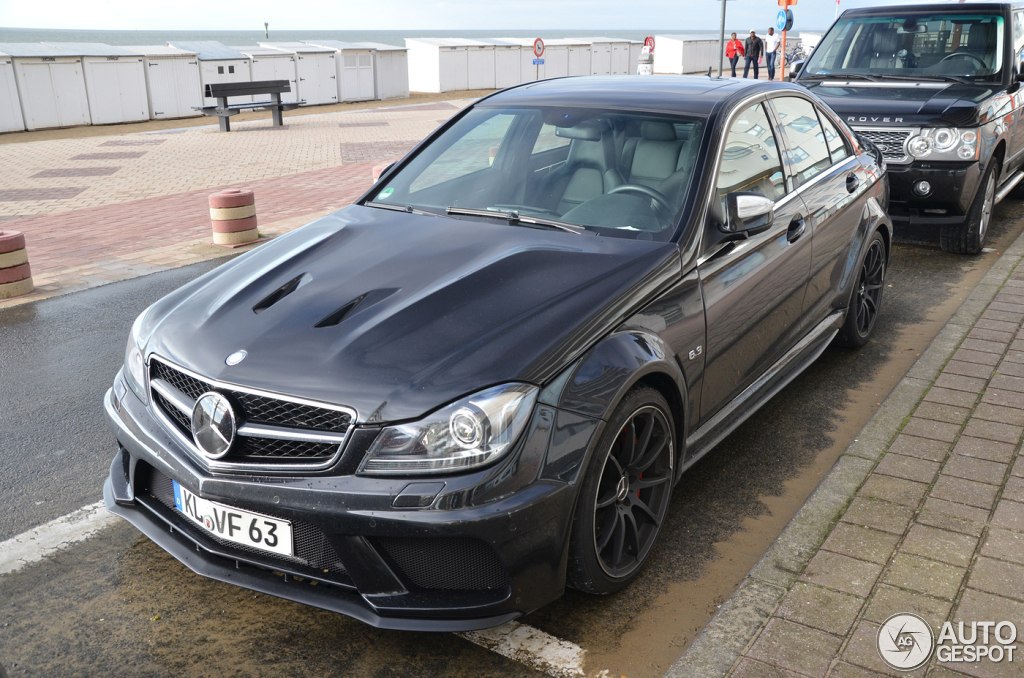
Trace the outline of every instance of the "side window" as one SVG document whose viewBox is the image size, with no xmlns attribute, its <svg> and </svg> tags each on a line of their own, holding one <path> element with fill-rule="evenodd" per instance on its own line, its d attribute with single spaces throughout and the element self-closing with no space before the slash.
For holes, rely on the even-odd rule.
<svg viewBox="0 0 1024 678">
<path fill-rule="evenodd" d="M 832 164 L 838 163 L 850 156 L 852 154 L 843 136 L 825 114 L 819 110 L 818 115 L 828 149 L 831 155 Z"/>
<path fill-rule="evenodd" d="M 515 116 L 511 114 L 498 114 L 481 123 L 455 142 L 437 157 L 410 186 L 410 191 L 414 192 L 491 167 Z"/>
<path fill-rule="evenodd" d="M 777 200 L 785 195 L 785 182 L 777 144 L 772 131 L 772 127 L 762 104 L 755 104 L 739 115 L 726 132 L 717 181 L 717 190 L 724 214 L 725 197 L 730 193 L 739 192 L 753 193 Z"/>
<path fill-rule="evenodd" d="M 801 186 L 831 166 L 830 154 L 824 132 L 818 120 L 814 105 L 805 99 L 791 96 L 772 98 L 772 104 L 776 111 L 786 144 L 786 149 L 783 154 L 793 176 L 794 188 Z"/>
</svg>

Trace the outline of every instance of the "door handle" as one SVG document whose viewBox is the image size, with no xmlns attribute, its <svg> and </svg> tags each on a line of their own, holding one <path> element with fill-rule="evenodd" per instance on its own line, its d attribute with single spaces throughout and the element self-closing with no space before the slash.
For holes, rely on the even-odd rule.
<svg viewBox="0 0 1024 678">
<path fill-rule="evenodd" d="M 846 188 L 849 193 L 853 193 L 858 187 L 860 183 L 859 177 L 852 173 L 847 176 L 846 181 Z"/>
<path fill-rule="evenodd" d="M 804 218 L 798 215 L 790 222 L 787 232 L 787 240 L 791 243 L 796 241 L 805 233 L 806 227 L 806 222 Z"/>
</svg>

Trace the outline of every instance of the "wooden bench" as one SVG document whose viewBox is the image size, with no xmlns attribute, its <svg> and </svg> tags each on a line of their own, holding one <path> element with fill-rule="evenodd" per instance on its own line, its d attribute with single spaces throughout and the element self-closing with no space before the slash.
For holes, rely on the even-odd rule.
<svg viewBox="0 0 1024 678">
<path fill-rule="evenodd" d="M 214 83 L 205 85 L 205 96 L 217 99 L 218 105 L 195 108 L 205 115 L 219 116 L 219 131 L 230 131 L 230 117 L 248 109 L 271 108 L 274 126 L 283 126 L 283 111 L 297 108 L 299 103 L 281 103 L 281 93 L 290 92 L 290 83 L 286 80 L 273 80 L 230 83 Z M 228 104 L 228 99 L 232 97 L 247 96 L 257 96 L 270 94 L 270 101 Z"/>
</svg>

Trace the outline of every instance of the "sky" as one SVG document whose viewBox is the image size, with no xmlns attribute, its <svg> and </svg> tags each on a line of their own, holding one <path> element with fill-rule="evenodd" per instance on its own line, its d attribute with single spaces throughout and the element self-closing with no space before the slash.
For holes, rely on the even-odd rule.
<svg viewBox="0 0 1024 678">
<path fill-rule="evenodd" d="M 273 30 L 325 29 L 329 30 L 474 29 L 595 29 L 644 30 L 652 33 L 688 29 L 718 29 L 720 17 L 721 0 L 327 0 L 135 0 L 0 0 L 0 27 L 127 30 L 253 30 L 268 22 Z M 765 29 L 772 24 L 779 9 L 775 0 L 729 0 L 727 7 L 727 30 Z M 836 8 L 833 0 L 799 0 L 794 8 L 794 30 L 827 28 L 832 22 Z M 913 0 L 841 0 L 840 8 L 888 4 L 913 4 Z"/>
</svg>

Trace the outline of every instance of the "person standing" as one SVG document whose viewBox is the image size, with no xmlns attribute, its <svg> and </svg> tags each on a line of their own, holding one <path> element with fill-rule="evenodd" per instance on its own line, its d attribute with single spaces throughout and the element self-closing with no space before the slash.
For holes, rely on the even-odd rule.
<svg viewBox="0 0 1024 678">
<path fill-rule="evenodd" d="M 774 28 L 770 27 L 764 40 L 765 60 L 768 76 L 768 80 L 774 80 L 775 74 L 776 59 L 781 41 L 781 38 L 775 34 Z"/>
<path fill-rule="evenodd" d="M 731 77 L 737 77 L 736 68 L 739 58 L 744 55 L 744 45 L 738 40 L 736 32 L 734 32 L 726 46 L 725 55 L 729 60 L 731 67 Z"/>
<path fill-rule="evenodd" d="M 754 79 L 759 79 L 759 61 L 764 53 L 764 43 L 761 38 L 756 35 L 756 31 L 751 29 L 744 45 L 745 64 L 743 77 L 748 78 L 751 65 L 753 63 Z"/>
</svg>

